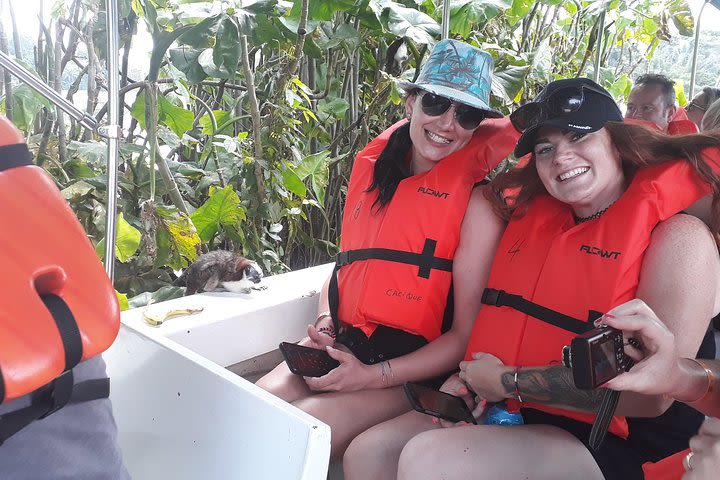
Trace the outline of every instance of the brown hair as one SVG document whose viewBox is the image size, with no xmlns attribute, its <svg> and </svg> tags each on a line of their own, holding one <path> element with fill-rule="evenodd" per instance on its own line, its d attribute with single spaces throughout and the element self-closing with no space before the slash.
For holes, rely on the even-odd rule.
<svg viewBox="0 0 720 480">
<path fill-rule="evenodd" d="M 641 125 L 619 122 L 607 122 L 604 127 L 608 133 L 613 144 L 618 151 L 625 171 L 628 178 L 641 167 L 682 158 L 688 161 L 703 179 L 711 185 L 713 195 L 711 228 L 715 232 L 720 231 L 720 179 L 702 157 L 701 151 L 710 147 L 720 148 L 720 130 L 695 134 L 670 136 L 664 133 Z M 494 178 L 486 194 L 498 215 L 507 221 L 513 216 L 523 216 L 533 198 L 540 194 L 547 192 L 538 175 L 535 166 L 535 157 L 533 153 L 529 163 L 524 167 L 503 172 Z"/>
</svg>

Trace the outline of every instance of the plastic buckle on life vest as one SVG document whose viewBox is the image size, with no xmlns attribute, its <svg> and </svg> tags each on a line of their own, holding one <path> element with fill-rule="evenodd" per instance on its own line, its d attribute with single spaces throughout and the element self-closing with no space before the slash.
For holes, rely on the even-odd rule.
<svg viewBox="0 0 720 480">
<path fill-rule="evenodd" d="M 336 267 L 341 267 L 346 265 L 350 263 L 350 252 L 348 251 L 342 251 L 344 252 L 339 252 L 336 256 Z"/>
<path fill-rule="evenodd" d="M 72 370 L 67 370 L 53 381 L 49 391 L 47 393 L 52 402 L 51 409 L 38 418 L 40 419 L 45 418 L 67 405 L 71 398 L 74 386 L 74 378 Z"/>
<path fill-rule="evenodd" d="M 481 302 L 484 304 L 494 306 L 501 306 L 505 305 L 501 298 L 507 293 L 503 290 L 499 290 L 490 288 L 486 288 L 483 292 L 481 299 Z"/>
</svg>

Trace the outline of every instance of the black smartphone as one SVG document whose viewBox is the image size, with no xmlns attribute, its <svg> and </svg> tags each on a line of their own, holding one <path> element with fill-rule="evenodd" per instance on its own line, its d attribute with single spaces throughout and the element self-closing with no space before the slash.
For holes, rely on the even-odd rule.
<svg viewBox="0 0 720 480">
<path fill-rule="evenodd" d="M 476 420 L 463 399 L 459 397 L 416 383 L 406 382 L 403 386 L 406 394 L 412 406 L 416 411 L 440 418 L 455 422 L 464 421 L 470 423 L 477 424 Z"/>
<path fill-rule="evenodd" d="M 311 377 L 321 377 L 340 365 L 340 363 L 329 355 L 327 351 L 299 345 L 287 342 L 283 342 L 278 346 L 290 370 L 293 374 Z"/>
</svg>

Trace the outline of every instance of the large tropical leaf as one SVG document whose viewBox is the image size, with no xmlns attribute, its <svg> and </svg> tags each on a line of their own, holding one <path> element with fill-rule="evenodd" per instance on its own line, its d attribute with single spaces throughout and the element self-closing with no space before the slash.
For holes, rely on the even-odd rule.
<svg viewBox="0 0 720 480">
<path fill-rule="evenodd" d="M 115 254 L 117 259 L 121 262 L 127 262 L 137 251 L 140 245 L 141 235 L 140 231 L 131 225 L 125 220 L 122 212 L 117 216 L 116 231 L 116 237 Z M 102 257 L 104 255 L 106 238 L 104 238 L 96 245 L 96 251 L 98 255 Z"/>
<path fill-rule="evenodd" d="M 199 235 L 203 242 L 209 242 L 224 225 L 238 225 L 245 217 L 245 210 L 240 204 L 240 198 L 230 185 L 220 190 L 216 190 L 205 203 L 192 214 L 191 218 L 196 228 Z"/>
<path fill-rule="evenodd" d="M 390 1 L 383 4 L 384 8 L 381 18 L 391 33 L 399 37 L 407 37 L 417 44 L 432 45 L 435 41 L 434 37 L 440 34 L 441 29 L 439 24 L 431 17 L 421 11 Z"/>
<path fill-rule="evenodd" d="M 179 136 L 182 136 L 184 133 L 192 128 L 194 120 L 194 116 L 193 112 L 177 106 L 172 103 L 163 95 L 158 95 L 158 119 L 160 123 L 168 127 Z M 146 128 L 145 109 L 145 92 L 143 91 L 137 95 L 136 99 L 131 108 L 131 114 L 138 122 L 142 128 Z"/>
<path fill-rule="evenodd" d="M 38 93 L 25 84 L 22 84 L 12 89 L 13 106 L 14 110 L 13 121 L 19 129 L 25 131 L 31 129 L 35 116 L 44 108 L 51 108 L 50 102 Z"/>
<path fill-rule="evenodd" d="M 687 0 L 672 0 L 668 6 L 668 12 L 674 25 L 677 28 L 680 35 L 687 36 L 693 36 L 694 34 L 695 24 L 694 19 Z"/>
<path fill-rule="evenodd" d="M 450 5 L 450 31 L 458 34 L 465 38 L 469 36 L 475 26 L 479 24 L 484 24 L 489 20 L 495 17 L 502 11 L 509 9 L 512 5 L 511 0 L 451 0 Z"/>
<path fill-rule="evenodd" d="M 203 69 L 198 60 L 199 55 L 203 52 L 203 49 L 198 49 L 185 45 L 169 50 L 170 61 L 176 68 L 185 74 L 185 76 L 190 83 L 198 83 L 206 79 L 208 75 Z"/>
</svg>

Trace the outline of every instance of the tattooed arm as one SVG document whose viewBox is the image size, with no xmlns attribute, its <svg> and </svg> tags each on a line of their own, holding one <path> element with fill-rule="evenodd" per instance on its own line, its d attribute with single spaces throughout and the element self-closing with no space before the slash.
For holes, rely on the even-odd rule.
<svg viewBox="0 0 720 480">
<path fill-rule="evenodd" d="M 574 384 L 571 369 L 561 366 L 551 366 L 547 367 L 530 367 L 521 369 L 518 374 L 518 386 L 523 402 L 529 402 L 572 409 L 579 411 L 597 411 L 602 397 L 602 389 L 590 390 L 581 390 L 576 388 Z M 509 397 L 514 397 L 515 388 L 514 371 L 501 374 L 501 381 Z"/>
</svg>

